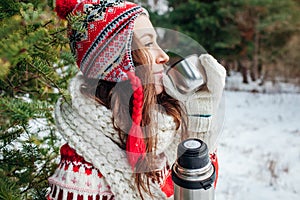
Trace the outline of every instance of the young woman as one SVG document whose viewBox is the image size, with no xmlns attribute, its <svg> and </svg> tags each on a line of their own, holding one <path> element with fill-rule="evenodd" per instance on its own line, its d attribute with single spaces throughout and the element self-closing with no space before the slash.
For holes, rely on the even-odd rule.
<svg viewBox="0 0 300 200">
<path fill-rule="evenodd" d="M 208 144 L 212 156 L 212 160 L 217 170 L 217 161 L 214 153 L 215 133 L 210 131 L 212 118 L 209 114 L 213 114 L 214 110 L 218 104 L 225 82 L 225 70 L 214 58 L 207 54 L 199 58 L 205 69 L 208 81 L 206 90 L 197 92 L 187 98 L 179 97 L 168 77 L 164 75 L 164 68 L 169 59 L 168 55 L 160 48 L 156 41 L 157 36 L 146 11 L 136 4 L 120 0 L 90 0 L 86 1 L 66 0 L 56 0 L 56 9 L 58 16 L 64 19 L 69 19 L 69 36 L 71 48 L 75 55 L 80 72 L 71 80 L 69 88 L 71 100 L 67 101 L 62 98 L 58 102 L 55 112 L 57 128 L 67 141 L 61 148 L 61 160 L 55 174 L 48 179 L 52 190 L 46 197 L 50 200 L 64 199 L 68 200 L 141 199 L 173 199 L 173 185 L 170 174 L 170 167 L 176 159 L 176 149 L 181 140 L 190 137 L 198 137 Z M 81 25 L 81 29 L 75 29 L 71 21 L 72 16 L 79 16 Z M 197 115 L 192 114 L 197 111 Z"/>
</svg>

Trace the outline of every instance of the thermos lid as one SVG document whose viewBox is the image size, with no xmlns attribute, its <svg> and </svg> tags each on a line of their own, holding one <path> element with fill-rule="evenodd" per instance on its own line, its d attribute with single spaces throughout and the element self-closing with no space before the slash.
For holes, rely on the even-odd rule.
<svg viewBox="0 0 300 200">
<path fill-rule="evenodd" d="M 195 138 L 191 138 L 182 142 L 178 145 L 177 154 L 177 161 L 179 165 L 183 168 L 188 169 L 199 169 L 204 167 L 210 162 L 208 154 L 208 150 L 207 146 L 202 140 Z"/>
<path fill-rule="evenodd" d="M 173 164 L 172 169 L 172 179 L 175 184 L 181 187 L 188 189 L 202 189 L 206 190 L 212 187 L 212 185 L 215 179 L 215 170 L 209 159 L 208 150 L 207 146 L 202 140 L 195 138 L 192 138 L 185 140 L 178 145 L 177 154 L 177 161 Z"/>
</svg>

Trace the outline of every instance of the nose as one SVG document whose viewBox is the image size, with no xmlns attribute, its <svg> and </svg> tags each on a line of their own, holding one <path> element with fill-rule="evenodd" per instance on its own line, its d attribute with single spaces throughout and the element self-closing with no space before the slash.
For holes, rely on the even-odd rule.
<svg viewBox="0 0 300 200">
<path fill-rule="evenodd" d="M 158 46 L 157 52 L 157 56 L 155 60 L 156 62 L 156 64 L 164 64 L 168 62 L 169 60 L 169 56 L 159 47 Z"/>
</svg>

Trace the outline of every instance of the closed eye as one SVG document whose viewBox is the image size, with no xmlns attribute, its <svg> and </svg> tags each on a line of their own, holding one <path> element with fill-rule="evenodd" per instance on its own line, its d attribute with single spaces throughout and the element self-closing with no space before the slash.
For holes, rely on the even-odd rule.
<svg viewBox="0 0 300 200">
<path fill-rule="evenodd" d="M 150 47 L 153 46 L 154 43 L 153 42 L 149 42 L 145 44 L 146 47 Z"/>
</svg>

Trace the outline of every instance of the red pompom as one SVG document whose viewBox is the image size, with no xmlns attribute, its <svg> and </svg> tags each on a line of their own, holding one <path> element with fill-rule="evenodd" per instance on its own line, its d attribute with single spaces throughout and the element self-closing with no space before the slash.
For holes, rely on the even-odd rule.
<svg viewBox="0 0 300 200">
<path fill-rule="evenodd" d="M 77 4 L 78 3 L 77 0 L 56 0 L 56 4 L 55 11 L 56 11 L 58 16 L 63 19 L 66 19 L 67 15 L 72 12 L 75 7 Z"/>
</svg>

